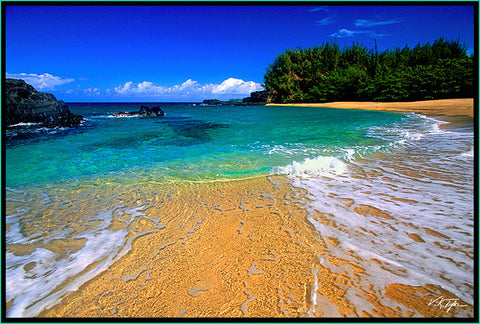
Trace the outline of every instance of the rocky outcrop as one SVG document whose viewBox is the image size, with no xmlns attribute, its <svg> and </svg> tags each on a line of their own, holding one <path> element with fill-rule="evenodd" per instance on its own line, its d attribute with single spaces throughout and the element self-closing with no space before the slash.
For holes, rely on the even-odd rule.
<svg viewBox="0 0 480 324">
<path fill-rule="evenodd" d="M 271 102 L 271 97 L 272 97 L 271 93 L 265 90 L 264 91 L 260 91 L 252 92 L 249 97 L 243 99 L 243 103 L 250 104 L 259 105 L 263 105 Z"/>
<path fill-rule="evenodd" d="M 203 101 L 201 105 L 204 106 L 246 106 L 251 105 L 251 104 L 247 102 L 243 102 L 242 99 L 231 99 L 227 101 L 224 101 L 216 99 L 207 99 Z"/>
<path fill-rule="evenodd" d="M 225 105 L 229 105 L 229 102 L 227 101 L 222 101 L 218 99 L 204 99 L 202 103 L 203 106 L 216 106 Z"/>
<path fill-rule="evenodd" d="M 151 108 L 142 105 L 138 111 L 130 112 L 121 112 L 111 115 L 114 117 L 128 117 L 149 116 L 153 116 L 155 117 L 160 116 L 164 116 L 165 114 L 159 106 L 155 106 Z"/>
<path fill-rule="evenodd" d="M 263 90 L 265 91 L 260 91 L 252 92 L 249 97 L 241 99 L 231 99 L 228 101 L 224 101 L 216 99 L 207 99 L 202 102 L 201 106 L 253 106 L 264 105 L 271 102 L 272 95 L 270 92 Z"/>
<path fill-rule="evenodd" d="M 71 113 L 67 105 L 62 100 L 57 100 L 53 94 L 38 92 L 33 87 L 22 80 L 18 79 L 6 79 L 5 83 L 4 98 L 4 104 L 2 118 L 6 126 L 21 123 L 40 123 L 45 127 L 55 127 L 60 126 L 69 127 L 78 126 L 83 119 L 82 116 Z"/>
</svg>

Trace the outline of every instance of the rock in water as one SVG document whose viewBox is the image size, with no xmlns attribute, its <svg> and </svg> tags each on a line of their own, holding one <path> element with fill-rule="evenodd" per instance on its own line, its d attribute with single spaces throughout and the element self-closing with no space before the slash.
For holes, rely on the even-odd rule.
<svg viewBox="0 0 480 324">
<path fill-rule="evenodd" d="M 83 119 L 82 116 L 71 113 L 67 105 L 63 101 L 57 100 L 53 94 L 45 93 L 36 91 L 34 87 L 19 79 L 5 79 L 5 90 L 4 95 L 5 105 L 2 116 L 6 125 L 10 125 L 17 124 L 21 122 L 30 123 L 41 123 L 45 127 L 53 127 L 62 126 L 69 127 L 78 126 Z"/>
<path fill-rule="evenodd" d="M 162 110 L 159 106 L 155 106 L 151 108 L 145 106 L 141 106 L 139 111 L 140 115 L 149 116 L 164 116 L 164 112 Z"/>
<path fill-rule="evenodd" d="M 155 106 L 151 108 L 142 105 L 138 111 L 130 112 L 121 112 L 111 115 L 114 117 L 129 117 L 148 116 L 164 116 L 165 114 L 159 106 Z"/>
</svg>

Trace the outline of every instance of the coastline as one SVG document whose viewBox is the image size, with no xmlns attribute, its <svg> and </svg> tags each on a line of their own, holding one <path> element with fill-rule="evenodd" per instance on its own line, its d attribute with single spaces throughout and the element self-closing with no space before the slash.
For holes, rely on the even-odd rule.
<svg viewBox="0 0 480 324">
<path fill-rule="evenodd" d="M 298 199 L 304 199 L 305 192 L 293 192 L 285 176 L 276 176 L 226 182 L 189 183 L 175 184 L 162 194 L 147 196 L 152 207 L 145 211 L 145 216 L 129 228 L 132 249 L 106 270 L 67 296 L 62 302 L 39 314 L 39 317 L 241 317 L 285 316 L 290 317 L 308 316 L 311 303 L 312 268 L 322 268 L 316 256 L 325 253 L 323 243 L 309 223 L 305 212 L 294 203 Z M 335 279 L 326 269 L 319 271 L 317 277 L 332 285 Z M 334 296 L 341 302 L 341 292 L 331 291 Z M 121 226 L 121 215 L 112 224 Z M 151 188 L 143 187 L 143 191 L 156 190 L 153 184 Z M 349 313 L 346 305 L 339 311 Z"/>
<path fill-rule="evenodd" d="M 460 99 L 444 99 L 409 102 L 341 102 L 319 103 L 312 103 L 272 104 L 267 104 L 267 106 L 283 106 L 306 107 L 332 108 L 341 109 L 354 109 L 378 111 L 394 112 L 398 113 L 409 112 L 417 113 L 431 117 L 440 116 L 465 116 L 474 117 L 474 98 L 464 98 Z"/>
<path fill-rule="evenodd" d="M 106 270 L 85 283 L 76 291 L 70 293 L 59 303 L 40 312 L 38 318 L 176 318 L 212 318 L 273 317 L 277 318 L 322 317 L 332 318 L 363 317 L 456 317 L 456 310 L 449 313 L 440 308 L 427 305 L 432 296 L 458 297 L 437 285 L 409 285 L 394 283 L 385 286 L 382 294 L 372 285 L 364 285 L 357 281 L 367 270 L 354 263 L 331 254 L 331 250 L 341 243 L 333 237 L 320 235 L 312 224 L 307 210 L 302 206 L 310 199 L 306 190 L 294 187 L 286 176 L 271 176 L 228 182 L 204 183 L 186 183 L 170 187 L 164 194 L 145 196 L 151 207 L 144 211 L 146 215 L 128 227 L 131 250 Z M 357 290 L 360 298 L 371 304 L 374 309 L 371 313 L 356 309 L 356 303 L 344 297 Z M 327 216 L 318 212 L 312 217 L 325 225 L 330 223 Z M 123 215 L 118 215 L 112 224 L 112 228 L 122 226 Z M 343 271 L 335 272 L 326 266 L 325 262 Z M 460 299 L 459 303 L 473 309 L 471 305 Z M 148 192 L 156 186 L 142 188 Z"/>
<path fill-rule="evenodd" d="M 107 201 L 104 217 L 110 215 L 108 231 L 115 233 L 125 231 L 127 240 L 120 252 L 107 257 L 116 260 L 65 297 L 59 304 L 46 306 L 38 317 L 238 317 L 471 317 L 472 306 L 465 298 L 458 303 L 468 305 L 450 312 L 428 304 L 433 297 L 462 298 L 451 288 L 408 280 L 384 281 L 376 279 L 377 271 L 402 277 L 403 273 L 384 258 L 376 256 L 361 257 L 334 232 L 316 231 L 317 226 L 336 229 L 347 223 L 335 220 L 335 215 L 314 210 L 309 204 L 317 195 L 294 183 L 295 179 L 284 175 L 274 175 L 227 181 L 177 181 L 159 186 L 159 182 L 153 181 L 124 185 L 105 183 L 98 189 L 97 194 Z M 327 187 L 322 202 L 335 199 L 337 204 L 363 221 L 362 226 L 370 219 L 385 225 L 380 237 L 386 237 L 389 221 L 393 232 L 405 233 L 397 249 L 399 254 L 411 244 L 426 245 L 430 243 L 437 245 L 447 253 L 452 252 L 444 240 L 452 240 L 436 227 L 422 227 L 406 222 L 399 228 L 390 208 L 374 208 L 387 197 L 385 191 L 377 192 L 360 185 L 371 204 L 362 203 L 356 193 Z M 396 156 L 390 166 L 412 181 L 425 178 L 424 168 L 406 168 L 407 154 Z M 59 206 L 54 212 L 59 215 L 74 215 L 89 206 L 81 202 Z M 442 117 L 453 121 L 440 127 L 456 128 L 461 123 L 472 123 L 472 117 Z M 426 171 L 433 181 L 451 182 L 454 177 L 443 173 L 437 175 L 434 167 Z M 359 227 L 349 226 L 344 233 L 369 235 L 376 241 L 375 231 L 368 232 Z M 375 167 L 372 173 L 359 169 L 350 176 L 361 181 L 378 173 Z M 83 195 L 73 188 L 62 192 L 63 199 L 70 202 Z M 394 192 L 391 197 L 395 205 L 418 203 Z M 65 249 L 72 249 L 83 242 L 65 241 Z M 412 156 L 423 157 L 425 150 L 414 150 Z M 55 197 L 59 193 L 47 192 L 48 196 Z M 345 188 L 350 188 L 353 182 L 347 182 Z M 322 111 L 310 109 L 321 116 Z M 424 119 L 411 115 L 406 118 Z M 371 187 L 379 189 L 380 182 Z M 340 181 L 334 185 L 342 189 Z M 57 249 L 53 244 L 46 248 Z M 389 178 L 382 168 L 382 175 Z"/>
</svg>

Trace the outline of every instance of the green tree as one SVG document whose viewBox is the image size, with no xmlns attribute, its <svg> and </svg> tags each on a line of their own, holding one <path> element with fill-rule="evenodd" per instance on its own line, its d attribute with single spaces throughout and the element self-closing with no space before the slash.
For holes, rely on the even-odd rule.
<svg viewBox="0 0 480 324">
<path fill-rule="evenodd" d="M 323 102 L 341 100 L 367 100 L 400 101 L 447 98 L 470 97 L 474 95 L 474 57 L 468 57 L 465 46 L 458 41 L 450 41 L 440 38 L 431 43 L 419 44 L 412 48 L 407 46 L 379 52 L 375 42 L 375 48 L 371 50 L 357 42 L 341 50 L 336 42 L 329 42 L 309 48 L 288 49 L 276 57 L 266 70 L 264 81 L 265 87 L 275 102 Z"/>
</svg>

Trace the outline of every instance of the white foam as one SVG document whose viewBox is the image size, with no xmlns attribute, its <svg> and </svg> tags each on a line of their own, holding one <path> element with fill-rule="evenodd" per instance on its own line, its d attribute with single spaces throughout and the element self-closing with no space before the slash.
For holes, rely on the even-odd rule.
<svg viewBox="0 0 480 324">
<path fill-rule="evenodd" d="M 29 126 L 40 125 L 41 123 L 25 122 L 21 122 L 16 124 L 10 125 L 7 127 L 20 127 Z"/>
<path fill-rule="evenodd" d="M 338 158 L 330 156 L 319 156 L 313 159 L 308 158 L 301 162 L 294 161 L 290 164 L 286 166 L 282 167 L 278 167 L 274 169 L 273 174 L 300 175 L 312 175 L 331 176 L 344 174 L 347 171 L 346 164 Z"/>
<path fill-rule="evenodd" d="M 357 153 L 355 149 L 351 149 L 352 148 L 348 149 L 343 149 L 346 162 L 347 161 L 353 161 L 355 158 L 355 154 Z"/>
<path fill-rule="evenodd" d="M 331 254 L 366 269 L 366 273 L 359 275 L 356 285 L 366 287 L 373 283 L 375 290 L 384 291 L 385 286 L 391 283 L 422 286 L 428 284 L 438 285 L 452 292 L 467 302 L 472 303 L 473 269 L 473 166 L 470 162 L 473 151 L 471 133 L 437 131 L 430 118 L 422 118 L 425 124 L 419 123 L 407 132 L 392 128 L 375 128 L 371 134 L 397 143 L 391 149 L 375 156 L 359 161 L 346 159 L 341 169 L 345 171 L 335 174 L 336 167 L 329 166 L 328 160 L 319 159 L 321 172 L 308 172 L 316 167 L 316 163 L 293 163 L 282 171 L 292 176 L 293 185 L 308 190 L 310 202 L 306 205 L 311 214 L 309 220 L 324 238 L 334 237 L 341 243 L 337 246 L 326 244 Z M 373 215 L 369 212 L 359 213 L 361 205 L 371 206 L 386 214 L 387 219 Z M 323 260 L 325 266 L 336 272 L 350 271 L 349 267 L 335 266 Z M 368 311 L 368 306 L 356 299 L 351 292 L 345 295 L 352 298 L 358 308 Z M 461 154 L 471 158 L 460 161 L 454 159 L 467 144 L 471 149 Z M 416 242 L 409 234 L 418 234 L 425 242 Z M 319 211 L 326 222 L 319 222 L 315 216 Z M 425 229 L 436 231 L 441 236 L 429 234 Z M 323 177 L 325 172 L 330 176 L 327 180 Z M 377 259 L 381 265 L 371 261 Z"/>
<path fill-rule="evenodd" d="M 448 122 L 435 119 L 435 118 L 412 113 L 404 115 L 404 120 L 400 122 L 384 126 L 371 126 L 366 135 L 371 137 L 389 141 L 390 142 L 389 147 L 394 148 L 415 144 L 415 142 L 420 140 L 425 136 L 442 133 L 449 133 L 450 131 L 438 127 L 443 124 L 447 124 Z"/>
<path fill-rule="evenodd" d="M 87 118 L 85 118 L 83 119 L 90 121 L 88 120 L 100 119 L 104 119 L 111 118 L 114 116 L 110 115 L 92 115 Z"/>
<path fill-rule="evenodd" d="M 131 115 L 133 116 L 125 115 L 116 116 L 112 115 L 106 116 L 109 118 L 136 118 L 141 116 L 139 115 Z"/>
<path fill-rule="evenodd" d="M 467 158 L 465 159 L 473 158 L 474 156 L 474 147 L 472 146 L 469 151 L 461 153 L 459 156 L 461 158 Z"/>
<path fill-rule="evenodd" d="M 100 221 L 93 231 L 72 236 L 72 230 L 62 230 L 51 233 L 48 238 L 43 238 L 36 234 L 25 238 L 21 233 L 19 222 L 12 223 L 7 233 L 7 243 L 12 244 L 32 243 L 31 238 L 34 237 L 47 243 L 53 239 L 63 239 L 68 236 L 77 239 L 86 239 L 85 245 L 74 253 L 58 261 L 58 254 L 44 248 L 36 248 L 31 254 L 18 256 L 7 252 L 6 259 L 6 278 L 8 283 L 6 293 L 7 302 L 11 300 L 12 304 L 7 313 L 7 317 L 31 317 L 35 316 L 44 309 L 53 306 L 70 291 L 76 290 L 84 283 L 102 272 L 131 249 L 131 241 L 137 237 L 146 233 L 139 233 L 126 241 L 127 229 L 113 231 L 108 229 L 112 223 L 114 214 L 121 214 L 126 213 L 132 216 L 127 226 L 136 218 L 145 216 L 140 212 L 145 206 L 140 206 L 133 208 L 127 208 L 122 211 L 106 210 L 100 212 L 90 221 Z M 94 268 L 84 273 L 62 288 L 55 291 L 65 280 L 76 276 L 90 265 L 99 262 Z M 26 271 L 24 265 L 35 261 L 35 268 Z M 12 217 L 9 222 L 15 221 Z"/>
<path fill-rule="evenodd" d="M 301 143 L 284 143 L 283 145 L 281 144 L 267 145 L 269 144 L 257 145 L 249 145 L 255 150 L 259 149 L 264 150 L 266 154 L 273 155 L 279 155 L 290 158 L 301 156 L 305 156 L 305 157 L 318 155 L 325 151 L 325 148 L 309 147 Z"/>
</svg>

